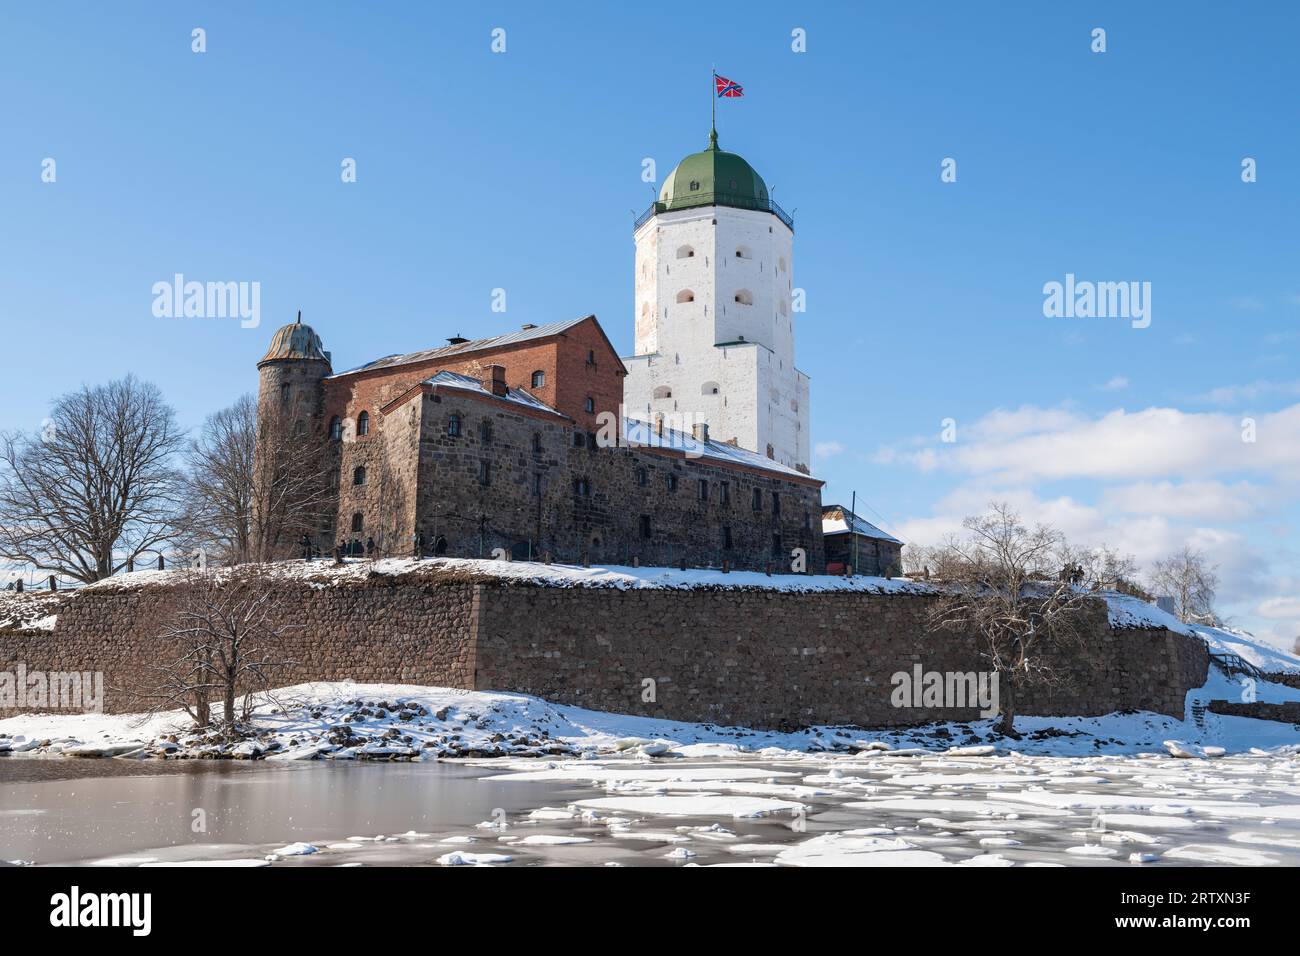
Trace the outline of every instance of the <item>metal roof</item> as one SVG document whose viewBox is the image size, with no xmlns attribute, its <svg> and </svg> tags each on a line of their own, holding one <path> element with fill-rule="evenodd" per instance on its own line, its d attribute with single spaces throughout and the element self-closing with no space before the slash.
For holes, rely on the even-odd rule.
<svg viewBox="0 0 1300 956">
<path fill-rule="evenodd" d="M 561 417 L 565 417 L 558 411 L 521 388 L 508 387 L 506 396 L 498 396 L 483 386 L 482 382 L 475 378 L 446 370 L 442 370 L 425 380 L 424 384 L 477 391 L 491 397 L 516 403 L 539 411 L 543 411 Z"/>
<path fill-rule="evenodd" d="M 650 423 L 632 418 L 624 418 L 623 423 L 624 438 L 628 445 L 669 449 L 681 452 L 688 458 L 702 458 L 733 463 L 793 477 L 806 481 L 821 482 L 810 475 L 785 466 L 760 454 L 731 444 L 708 439 L 702 442 L 689 433 L 665 426 L 661 436 Z"/>
<path fill-rule="evenodd" d="M 836 504 L 823 505 L 822 526 L 824 535 L 846 534 L 852 532 L 866 537 L 884 540 L 902 544 L 898 539 L 840 505 Z"/>
<path fill-rule="evenodd" d="M 493 337 L 478 339 L 437 348 L 408 353 L 389 355 L 332 376 L 336 378 L 354 373 L 399 366 L 521 343 L 558 334 L 592 317 L 584 316 L 579 318 L 540 325 Z"/>
</svg>

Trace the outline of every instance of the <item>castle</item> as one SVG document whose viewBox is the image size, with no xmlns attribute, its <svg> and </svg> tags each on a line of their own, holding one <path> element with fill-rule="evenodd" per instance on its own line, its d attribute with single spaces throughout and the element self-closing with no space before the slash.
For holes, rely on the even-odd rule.
<svg viewBox="0 0 1300 956">
<path fill-rule="evenodd" d="M 318 333 L 299 321 L 278 329 L 259 364 L 258 467 L 269 471 L 276 447 L 293 440 L 306 446 L 327 483 L 328 504 L 300 529 L 319 550 L 373 546 L 378 553 L 488 557 L 503 551 L 518 559 L 656 565 L 727 566 L 780 573 L 827 570 L 820 481 L 809 474 L 809 379 L 795 367 L 791 288 L 793 221 L 771 199 L 763 179 L 742 157 L 719 149 L 714 131 L 708 149 L 684 158 L 667 178 L 657 200 L 636 222 L 636 355 L 620 359 L 594 316 L 540 325 L 482 339 L 451 338 L 444 347 L 386 357 L 337 373 Z M 899 542 L 860 519 L 847 528 L 869 546 L 853 549 L 861 573 L 897 571 Z M 283 551 L 296 546 L 295 538 L 278 542 Z M 266 422 L 290 423 L 273 434 Z"/>
</svg>

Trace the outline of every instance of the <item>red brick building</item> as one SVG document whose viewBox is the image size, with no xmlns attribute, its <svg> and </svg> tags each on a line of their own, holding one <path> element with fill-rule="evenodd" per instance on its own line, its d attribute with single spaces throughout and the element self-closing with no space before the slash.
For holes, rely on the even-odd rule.
<svg viewBox="0 0 1300 956">
<path fill-rule="evenodd" d="M 373 548 L 378 555 L 440 554 L 481 558 L 503 551 L 521 559 L 549 553 L 559 562 L 670 564 L 814 572 L 823 570 L 820 481 L 751 451 L 710 439 L 705 424 L 687 432 L 622 417 L 624 367 L 594 316 L 471 341 L 457 338 L 442 348 L 385 357 L 337 374 L 318 334 L 300 323 L 278 329 L 259 366 L 259 424 L 275 415 L 291 426 L 282 431 L 304 445 L 331 489 L 325 516 L 305 532 L 319 550 Z M 259 460 L 269 464 L 276 438 L 259 433 Z M 295 535 L 269 549 L 287 555 L 301 550 Z"/>
<path fill-rule="evenodd" d="M 442 370 L 482 379 L 488 366 L 502 366 L 507 387 L 522 389 L 588 430 L 597 429 L 597 416 L 604 410 L 618 415 L 626 369 L 594 316 L 588 317 L 543 325 L 526 325 L 516 332 L 478 340 L 451 339 L 445 347 L 384 357 L 325 379 L 325 412 L 328 419 L 355 423 L 363 411 L 373 420 L 381 407 Z"/>
</svg>

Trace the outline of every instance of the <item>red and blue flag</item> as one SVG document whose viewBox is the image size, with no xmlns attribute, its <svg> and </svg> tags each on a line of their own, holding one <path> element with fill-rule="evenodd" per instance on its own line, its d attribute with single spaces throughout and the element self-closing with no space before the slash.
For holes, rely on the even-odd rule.
<svg viewBox="0 0 1300 956">
<path fill-rule="evenodd" d="M 717 97 L 722 98 L 735 98 L 743 96 L 743 88 L 740 84 L 714 73 Z"/>
</svg>

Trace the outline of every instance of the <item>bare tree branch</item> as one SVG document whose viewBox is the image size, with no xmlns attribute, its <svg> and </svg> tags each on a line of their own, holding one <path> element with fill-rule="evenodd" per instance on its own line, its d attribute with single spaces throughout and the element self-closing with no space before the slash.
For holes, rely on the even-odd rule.
<svg viewBox="0 0 1300 956">
<path fill-rule="evenodd" d="M 999 678 L 1000 732 L 1012 735 L 1017 687 L 1036 682 L 1053 682 L 1061 679 L 1045 650 L 1055 645 L 1080 642 L 1084 639 L 1080 613 L 1091 594 L 1102 585 L 1091 574 L 1104 567 L 1115 573 L 1115 562 L 1091 561 L 1091 569 L 1078 562 L 1059 532 L 1044 526 L 1028 529 L 1006 503 L 990 505 L 990 512 L 964 520 L 965 537 L 951 537 L 943 546 L 929 550 L 926 558 L 933 578 L 946 585 L 931 615 L 931 624 L 937 628 L 975 634 L 982 655 Z"/>
<path fill-rule="evenodd" d="M 55 400 L 50 417 L 40 434 L 17 433 L 0 436 L 0 556 L 88 583 L 110 576 L 147 551 L 152 550 L 173 537 L 178 502 L 177 475 L 171 462 L 183 439 L 171 410 L 155 386 L 130 377 L 103 385 L 83 388 Z"/>
<path fill-rule="evenodd" d="M 182 708 L 201 730 L 212 725 L 212 702 L 219 701 L 222 706 L 220 725 L 227 735 L 237 735 L 239 721 L 249 716 L 258 698 L 269 693 L 276 670 L 296 663 L 283 656 L 282 638 L 298 626 L 281 623 L 282 597 L 277 583 L 252 571 L 232 574 L 214 572 L 194 573 L 184 582 L 185 595 L 176 614 L 158 636 L 165 646 L 175 648 L 175 656 L 153 667 L 157 683 L 133 691 L 138 700 L 152 701 L 149 714 Z M 243 706 L 237 713 L 236 700 L 243 693 Z"/>
</svg>

